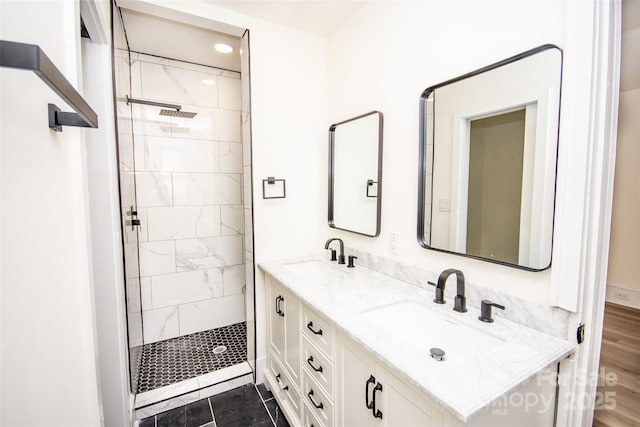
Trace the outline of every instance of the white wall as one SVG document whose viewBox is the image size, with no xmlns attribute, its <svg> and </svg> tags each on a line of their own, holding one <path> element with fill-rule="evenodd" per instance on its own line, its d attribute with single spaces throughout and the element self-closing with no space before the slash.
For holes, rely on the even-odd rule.
<svg viewBox="0 0 640 427">
<path fill-rule="evenodd" d="M 488 286 L 532 300 L 546 303 L 549 299 L 551 271 L 533 273 L 424 249 L 419 246 L 416 239 L 418 164 L 418 101 L 423 90 L 433 85 L 545 43 L 551 43 L 563 47 L 565 28 L 565 2 L 547 1 L 526 1 L 518 2 L 500 1 L 478 2 L 473 1 L 429 2 L 408 1 L 404 2 L 372 2 L 366 4 L 328 38 L 329 90 L 329 121 L 333 122 L 374 109 L 382 111 L 385 116 L 384 146 L 382 227 L 380 238 L 373 239 L 338 231 L 326 233 L 344 238 L 346 244 L 380 255 L 390 256 L 391 233 L 398 235 L 398 258 L 409 263 L 417 263 L 436 272 L 453 267 L 462 269 L 470 282 Z M 570 167 L 563 158 L 560 167 Z"/>
<path fill-rule="evenodd" d="M 616 166 L 609 260 L 607 297 L 608 301 L 640 308 L 640 265 L 638 261 L 640 249 L 640 170 L 637 166 L 640 161 L 640 146 L 639 142 L 640 126 L 638 119 L 640 115 L 640 88 L 630 91 L 620 92 L 620 98 Z"/>
<path fill-rule="evenodd" d="M 146 1 L 118 1 L 119 5 L 152 14 L 158 14 L 202 25 L 212 21 L 250 30 L 251 94 L 252 126 L 255 263 L 321 251 L 324 243 L 323 226 L 326 227 L 327 134 L 329 125 L 326 112 L 326 39 L 199 2 Z M 255 287 L 257 335 L 257 357 L 259 365 L 264 360 L 266 348 L 264 279 L 258 270 Z M 286 179 L 287 199 L 262 200 L 262 180 L 269 176 Z"/>
<path fill-rule="evenodd" d="M 98 390 L 95 323 L 93 315 L 92 278 L 85 167 L 84 130 L 66 127 L 62 133 L 54 133 L 47 126 L 47 103 L 52 102 L 65 110 L 70 108 L 32 72 L 1 69 L 0 74 L 2 96 L 0 101 L 1 137 L 2 252 L 1 259 L 1 349 L 2 353 L 0 382 L 2 391 L 0 424 L 8 426 L 100 426 L 101 410 Z M 75 87 L 80 87 L 79 74 L 80 61 L 79 6 L 78 1 L 44 2 L 2 1 L 0 5 L 0 39 L 39 44 Z"/>
</svg>

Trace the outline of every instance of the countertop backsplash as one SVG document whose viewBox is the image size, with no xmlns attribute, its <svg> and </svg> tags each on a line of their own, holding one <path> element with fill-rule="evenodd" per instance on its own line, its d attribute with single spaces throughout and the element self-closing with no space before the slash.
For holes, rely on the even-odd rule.
<svg viewBox="0 0 640 427">
<path fill-rule="evenodd" d="M 492 310 L 495 316 L 502 317 L 565 340 L 568 336 L 569 312 L 563 309 L 533 302 L 525 299 L 467 281 L 465 289 L 468 306 L 479 307 L 482 299 L 490 300 L 505 306 L 505 310 Z M 426 283 L 429 281 L 436 282 L 440 272 L 433 272 L 416 265 L 407 264 L 393 259 L 373 254 L 347 246 L 344 253 L 357 256 L 357 264 L 378 272 L 425 289 L 433 288 Z M 453 300 L 456 294 L 455 286 L 447 286 L 445 290 L 445 297 Z"/>
</svg>

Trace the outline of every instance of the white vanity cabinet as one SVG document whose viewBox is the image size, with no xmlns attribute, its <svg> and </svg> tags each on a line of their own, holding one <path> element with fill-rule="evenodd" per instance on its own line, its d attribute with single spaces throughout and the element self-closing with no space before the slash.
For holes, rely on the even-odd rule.
<svg viewBox="0 0 640 427">
<path fill-rule="evenodd" d="M 451 424 L 445 422 L 448 416 L 445 412 L 423 395 L 404 384 L 386 368 L 378 363 L 358 345 L 345 336 L 340 336 L 337 345 L 336 363 L 339 380 L 336 395 L 338 402 L 337 426 L 402 426 L 406 427 L 417 426 L 443 426 Z"/>
<path fill-rule="evenodd" d="M 331 322 L 303 304 L 274 279 L 267 276 L 268 343 L 269 351 L 265 378 L 292 426 L 301 425 L 305 427 L 364 426 L 444 426 L 445 413 L 433 405 L 416 391 L 412 391 L 385 368 L 378 364 L 362 349 L 348 338 L 336 332 Z M 375 391 L 375 409 L 383 414 L 381 419 L 373 416 L 373 398 Z M 367 383 L 370 377 L 374 378 L 374 383 Z"/>
<path fill-rule="evenodd" d="M 268 335 L 267 365 L 264 374 L 266 384 L 272 391 L 291 426 L 318 427 L 428 427 L 451 427 L 472 426 L 510 427 L 517 425 L 553 426 L 556 388 L 552 381 L 529 381 L 512 392 L 517 399 L 507 399 L 512 393 L 504 395 L 505 405 L 488 405 L 467 423 L 462 422 L 456 415 L 435 401 L 416 385 L 403 379 L 402 374 L 383 362 L 365 345 L 359 342 L 346 330 L 340 329 L 330 320 L 316 310 L 310 308 L 292 292 L 268 274 L 266 280 Z M 541 372 L 543 378 L 555 378 L 556 366 L 552 365 Z M 534 405 L 527 405 L 534 396 L 536 401 Z M 403 347 L 397 351 L 407 351 Z"/>
</svg>

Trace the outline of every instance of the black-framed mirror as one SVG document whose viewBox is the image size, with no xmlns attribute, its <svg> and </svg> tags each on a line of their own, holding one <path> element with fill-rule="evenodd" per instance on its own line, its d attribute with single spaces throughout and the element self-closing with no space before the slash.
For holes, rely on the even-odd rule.
<svg viewBox="0 0 640 427">
<path fill-rule="evenodd" d="M 330 227 L 344 230 L 372 237 L 378 236 L 380 232 L 382 173 L 383 117 L 380 111 L 373 111 L 332 125 L 329 129 L 329 181 L 328 204 L 328 222 Z"/>
<path fill-rule="evenodd" d="M 556 45 L 543 45 L 486 67 L 427 88 L 420 98 L 420 144 L 418 221 L 417 240 L 425 248 L 463 255 L 532 271 L 540 271 L 549 267 L 551 263 L 561 84 L 562 52 Z"/>
</svg>

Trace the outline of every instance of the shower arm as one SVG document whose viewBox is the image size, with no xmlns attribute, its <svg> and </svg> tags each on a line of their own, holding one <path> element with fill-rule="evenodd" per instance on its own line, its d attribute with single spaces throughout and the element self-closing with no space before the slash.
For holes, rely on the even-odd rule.
<svg viewBox="0 0 640 427">
<path fill-rule="evenodd" d="M 128 96 L 126 97 L 127 101 L 127 104 L 131 103 L 148 105 L 167 108 L 174 109 L 178 111 L 182 110 L 182 106 L 177 104 L 173 104 L 163 103 L 145 100 L 139 99 L 131 98 Z"/>
</svg>

